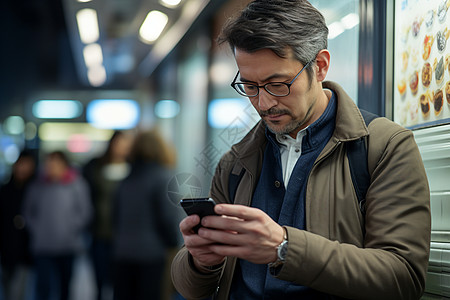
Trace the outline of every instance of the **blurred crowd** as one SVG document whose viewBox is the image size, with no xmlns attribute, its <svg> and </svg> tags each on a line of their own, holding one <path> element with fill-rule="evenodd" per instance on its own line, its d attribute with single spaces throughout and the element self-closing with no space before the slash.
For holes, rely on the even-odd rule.
<svg viewBox="0 0 450 300">
<path fill-rule="evenodd" d="M 80 256 L 87 257 L 92 273 L 94 292 L 92 300 L 117 300 L 174 299 L 178 298 L 171 284 L 168 269 L 172 254 L 179 244 L 178 221 L 178 209 L 168 198 L 167 187 L 176 163 L 174 150 L 163 138 L 156 129 L 137 132 L 118 131 L 113 134 L 103 154 L 82 166 L 76 166 L 62 150 L 39 155 L 25 149 L 14 164 L 9 181 L 0 187 L 0 257 L 1 271 L 0 300 L 74 300 L 73 281 L 77 261 Z"/>
</svg>

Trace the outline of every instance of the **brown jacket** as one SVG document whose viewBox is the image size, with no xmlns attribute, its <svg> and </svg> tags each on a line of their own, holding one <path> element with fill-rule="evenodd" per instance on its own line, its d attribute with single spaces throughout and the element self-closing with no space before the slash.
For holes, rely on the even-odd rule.
<svg viewBox="0 0 450 300">
<path fill-rule="evenodd" d="M 287 227 L 289 245 L 286 261 L 277 277 L 289 281 L 340 297 L 352 299 L 419 299 L 424 289 L 429 253 L 431 225 L 429 187 L 422 161 L 412 132 L 384 118 L 377 118 L 366 127 L 358 108 L 340 86 L 331 82 L 324 82 L 324 87 L 336 91 L 338 104 L 335 132 L 314 164 L 307 184 L 306 201 L 306 231 Z M 228 180 L 230 171 L 238 172 L 243 166 L 246 170 L 236 193 L 235 203 L 249 205 L 260 174 L 266 141 L 264 124 L 260 122 L 244 139 L 223 156 L 216 170 L 210 193 L 212 198 L 219 203 L 230 203 L 228 192 Z M 228 257 L 224 266 L 218 271 L 202 274 L 191 267 L 187 249 L 182 247 L 172 263 L 172 279 L 177 290 L 188 299 L 203 299 L 216 293 L 216 299 L 228 299 L 229 292 L 237 258 Z M 366 196 L 366 211 L 365 220 L 360 211 L 352 182 L 344 145 L 346 141 L 357 139 L 368 134 L 368 159 L 371 183 Z"/>
</svg>

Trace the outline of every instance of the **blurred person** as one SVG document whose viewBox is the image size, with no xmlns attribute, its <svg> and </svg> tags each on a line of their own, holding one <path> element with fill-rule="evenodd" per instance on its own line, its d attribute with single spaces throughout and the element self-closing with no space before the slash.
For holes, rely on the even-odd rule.
<svg viewBox="0 0 450 300">
<path fill-rule="evenodd" d="M 92 235 L 92 243 L 90 249 L 90 254 L 93 264 L 96 282 L 97 294 L 97 300 L 112 299 L 112 262 L 111 258 L 112 240 L 112 214 L 113 197 L 115 196 L 117 185 L 130 173 L 130 165 L 128 159 L 129 154 L 133 137 L 130 132 L 120 131 L 115 131 L 109 141 L 108 145 L 104 154 L 89 161 L 83 169 L 83 175 L 89 184 L 94 211 L 94 217 L 92 221 L 91 231 Z"/>
<path fill-rule="evenodd" d="M 28 150 L 22 151 L 17 160 L 12 167 L 12 173 L 8 182 L 4 185 L 0 187 L 0 255 L 2 284 L 4 288 L 5 300 L 25 299 L 25 292 L 28 287 L 31 260 L 29 250 L 29 235 L 25 227 L 24 219 L 22 213 L 24 198 L 27 189 L 30 183 L 35 177 L 37 166 L 37 160 L 32 151 Z"/>
<path fill-rule="evenodd" d="M 431 231 L 430 194 L 426 173 L 412 132 L 385 118 L 376 117 L 367 126 L 364 118 L 368 113 L 361 111 L 338 83 L 325 80 L 332 59 L 327 47 L 328 29 L 323 15 L 306 0 L 254 0 L 224 26 L 219 42 L 228 44 L 232 49 L 238 70 L 230 85 L 241 95 L 246 96 L 262 118 L 240 142 L 232 146 L 219 162 L 211 184 L 210 195 L 217 203 L 214 211 L 221 216 L 206 216 L 200 220 L 199 215 L 191 215 L 181 221 L 180 228 L 185 244 L 172 262 L 172 276 L 175 287 L 187 299 L 201 299 L 215 295 L 215 299 L 419 299 L 424 291 L 429 256 Z M 368 170 L 368 189 L 364 199 L 360 203 L 353 183 L 348 154 L 357 141 L 364 145 Z M 239 183 L 234 190 L 234 176 L 240 176 Z M 202 227 L 197 232 L 192 229 L 200 223 Z"/>
<path fill-rule="evenodd" d="M 66 155 L 60 151 L 54 151 L 45 156 L 42 174 L 32 183 L 27 192 L 24 205 L 24 214 L 26 225 L 30 233 L 30 246 L 33 257 L 36 277 L 36 300 L 47 300 L 52 299 L 67 300 L 69 296 L 70 284 L 72 279 L 74 259 L 84 250 L 87 226 L 92 216 L 92 210 L 87 183 L 71 165 Z"/>
<path fill-rule="evenodd" d="M 161 294 L 165 283 L 163 279 L 169 250 L 178 245 L 177 207 L 170 202 L 167 192 L 168 182 L 172 173 L 171 169 L 175 163 L 174 150 L 165 142 L 156 129 L 138 133 L 133 145 L 131 154 L 132 166 L 130 175 L 121 183 L 118 189 L 114 210 L 114 248 L 113 252 L 114 266 L 114 300 L 128 300 L 161 299 Z"/>
</svg>

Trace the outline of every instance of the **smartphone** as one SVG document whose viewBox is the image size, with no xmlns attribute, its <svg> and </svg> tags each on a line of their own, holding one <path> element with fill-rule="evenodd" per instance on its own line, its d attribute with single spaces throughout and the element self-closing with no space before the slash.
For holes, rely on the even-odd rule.
<svg viewBox="0 0 450 300">
<path fill-rule="evenodd" d="M 212 215 L 217 215 L 214 211 L 215 201 L 211 198 L 185 198 L 180 201 L 180 205 L 182 206 L 185 211 L 187 215 L 191 215 L 195 214 L 199 215 L 200 219 L 205 216 Z M 194 230 L 196 233 L 201 226 L 200 224 L 195 227 L 194 226 Z"/>
</svg>

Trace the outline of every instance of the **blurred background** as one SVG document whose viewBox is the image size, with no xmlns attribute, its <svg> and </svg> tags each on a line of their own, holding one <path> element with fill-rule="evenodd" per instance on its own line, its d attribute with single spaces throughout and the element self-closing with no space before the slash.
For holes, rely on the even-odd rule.
<svg viewBox="0 0 450 300">
<path fill-rule="evenodd" d="M 228 46 L 217 47 L 215 40 L 224 21 L 249 1 L 217 0 L 98 0 L 3 0 L 0 12 L 2 46 L 0 48 L 0 178 L 7 178 L 10 168 L 22 148 L 35 148 L 42 152 L 63 148 L 69 151 L 72 160 L 81 164 L 103 151 L 114 130 L 158 126 L 166 137 L 175 145 L 178 155 L 177 170 L 197 175 L 206 192 L 211 174 L 220 155 L 242 136 L 259 119 L 245 98 L 240 97 L 229 85 L 237 69 Z M 330 30 L 330 48 L 333 62 L 328 79 L 338 78 L 352 97 L 357 100 L 359 0 L 331 1 L 316 0 L 311 2 L 324 12 L 328 25 L 345 18 L 347 26 L 341 32 Z"/>
</svg>

